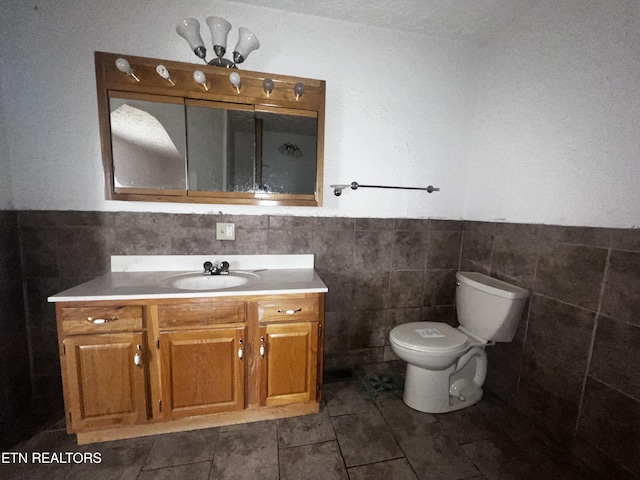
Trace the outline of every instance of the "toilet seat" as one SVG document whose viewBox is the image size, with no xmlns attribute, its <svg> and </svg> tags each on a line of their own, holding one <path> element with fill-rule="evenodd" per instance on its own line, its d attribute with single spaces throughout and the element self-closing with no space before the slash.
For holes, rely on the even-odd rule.
<svg viewBox="0 0 640 480">
<path fill-rule="evenodd" d="M 445 323 L 437 322 L 413 322 L 394 327 L 390 333 L 390 340 L 398 346 L 415 351 L 434 354 L 448 354 L 465 350 L 470 346 L 470 341 L 469 337 L 457 329 Z"/>
</svg>

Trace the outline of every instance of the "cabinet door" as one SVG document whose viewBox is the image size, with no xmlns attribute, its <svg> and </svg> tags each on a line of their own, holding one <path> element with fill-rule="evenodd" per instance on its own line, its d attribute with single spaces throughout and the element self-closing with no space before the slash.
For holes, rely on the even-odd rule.
<svg viewBox="0 0 640 480">
<path fill-rule="evenodd" d="M 170 418 L 178 418 L 215 413 L 226 411 L 240 410 L 244 408 L 244 326 L 233 328 L 224 328 L 194 331 L 160 332 L 160 352 L 162 375 L 163 409 Z"/>
<path fill-rule="evenodd" d="M 260 356 L 261 388 L 260 404 L 268 406 L 301 402 L 315 401 L 316 395 L 318 331 L 318 322 L 303 322 L 301 323 L 269 324 L 260 326 L 260 345 L 257 350 Z"/>
<path fill-rule="evenodd" d="M 145 375 L 142 359 L 143 334 L 139 332 L 70 337 L 63 341 L 66 365 L 68 398 L 71 417 L 71 431 L 78 432 L 86 429 L 141 422 L 146 419 Z"/>
</svg>

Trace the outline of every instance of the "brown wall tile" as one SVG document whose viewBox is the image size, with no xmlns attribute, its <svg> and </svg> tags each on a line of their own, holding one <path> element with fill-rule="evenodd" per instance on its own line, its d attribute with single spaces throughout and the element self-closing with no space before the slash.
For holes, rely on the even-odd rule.
<svg viewBox="0 0 640 480">
<path fill-rule="evenodd" d="M 617 319 L 640 325 L 640 253 L 617 251 L 612 251 L 610 257 L 606 278 L 601 310 L 603 314 Z"/>
<path fill-rule="evenodd" d="M 584 397 L 578 434 L 581 438 L 603 451 L 610 457 L 628 469 L 636 478 L 640 477 L 640 437 L 638 433 L 640 429 L 640 403 L 588 376 Z"/>
<path fill-rule="evenodd" d="M 527 346 L 538 352 L 554 356 L 566 363 L 572 368 L 579 371 L 586 371 L 596 314 L 590 311 L 535 294 L 532 298 L 527 331 Z"/>
<path fill-rule="evenodd" d="M 462 239 L 462 233 L 458 231 L 432 231 L 429 233 L 427 257 L 427 269 L 457 269 L 459 265 Z"/>
<path fill-rule="evenodd" d="M 525 348 L 523 355 L 523 364 L 517 396 L 516 403 L 520 409 L 544 426 L 557 440 L 563 441 L 573 436 L 577 421 L 583 380 L 585 372 L 577 371 L 559 359 Z"/>
<path fill-rule="evenodd" d="M 607 257 L 607 250 L 599 248 L 578 246 L 563 244 L 559 244 L 549 253 L 540 254 L 534 287 L 535 292 L 595 311 L 598 306 L 599 298 Z"/>
<path fill-rule="evenodd" d="M 599 316 L 589 374 L 600 381 L 605 383 L 640 401 L 640 326 L 623 322 Z"/>
</svg>

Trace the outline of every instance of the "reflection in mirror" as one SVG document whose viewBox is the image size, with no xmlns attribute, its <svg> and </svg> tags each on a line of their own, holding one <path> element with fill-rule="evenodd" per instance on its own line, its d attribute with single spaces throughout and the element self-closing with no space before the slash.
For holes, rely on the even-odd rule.
<svg viewBox="0 0 640 480">
<path fill-rule="evenodd" d="M 203 101 L 197 105 L 187 104 L 187 126 L 188 178 L 189 190 L 231 192 L 252 192 L 254 188 L 255 142 L 254 114 L 252 109 L 231 109 L 206 106 Z"/>
<path fill-rule="evenodd" d="M 316 165 L 318 124 L 317 117 L 290 115 L 266 112 L 256 112 L 257 133 L 262 136 L 261 161 L 258 161 L 257 183 L 262 186 L 262 190 L 269 192 L 295 194 L 314 194 L 316 190 Z"/>
<path fill-rule="evenodd" d="M 186 140 L 183 105 L 111 97 L 109 101 L 110 105 L 111 143 L 115 187 L 186 190 Z"/>
</svg>

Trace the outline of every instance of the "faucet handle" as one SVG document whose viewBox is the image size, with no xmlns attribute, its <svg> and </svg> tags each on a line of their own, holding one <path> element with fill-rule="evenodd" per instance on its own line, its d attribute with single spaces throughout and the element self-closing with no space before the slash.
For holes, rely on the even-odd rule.
<svg viewBox="0 0 640 480">
<path fill-rule="evenodd" d="M 225 261 L 222 261 L 220 264 L 220 268 L 222 272 L 224 272 L 228 273 L 230 265 L 229 262 Z"/>
<path fill-rule="evenodd" d="M 213 263 L 209 261 L 207 261 L 203 263 L 204 273 L 207 273 L 212 271 L 213 267 Z"/>
</svg>

